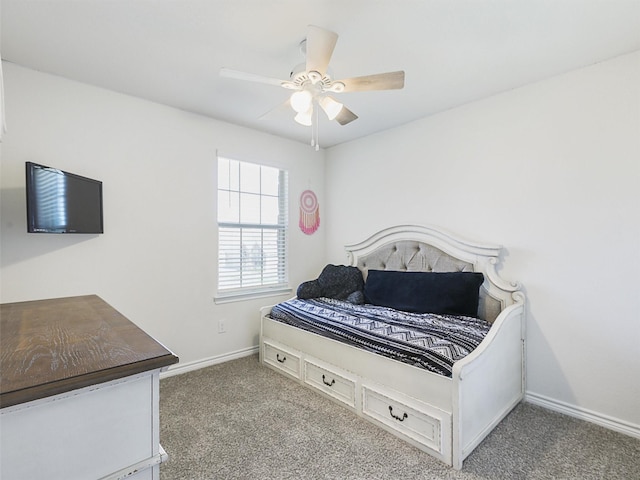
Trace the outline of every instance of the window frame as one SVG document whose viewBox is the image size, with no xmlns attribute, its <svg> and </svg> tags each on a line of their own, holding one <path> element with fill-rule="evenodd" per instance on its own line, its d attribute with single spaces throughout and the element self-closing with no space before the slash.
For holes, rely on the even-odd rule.
<svg viewBox="0 0 640 480">
<path fill-rule="evenodd" d="M 289 284 L 289 199 L 288 194 L 289 188 L 288 171 L 282 168 L 269 165 L 241 160 L 226 156 L 217 156 L 217 163 L 218 176 L 216 189 L 217 193 L 216 214 L 218 258 L 216 293 L 214 297 L 215 303 L 223 303 L 277 295 L 290 294 L 292 290 Z M 249 234 L 259 232 L 260 258 L 261 265 L 256 276 L 263 277 L 265 273 L 265 258 L 263 253 L 265 249 L 265 233 L 271 233 L 276 232 L 276 243 L 275 256 L 270 257 L 276 259 L 275 273 L 279 281 L 264 283 L 264 277 L 257 283 L 253 282 L 249 285 L 221 288 L 222 282 L 221 254 L 223 250 L 223 242 L 235 242 L 231 238 L 234 228 L 239 238 L 237 247 L 237 257 L 233 258 L 239 270 L 237 279 L 241 284 L 244 278 L 243 269 L 246 262 L 255 261 L 255 257 L 244 257 L 243 253 L 244 249 L 242 238 L 245 232 Z M 241 197 L 248 194 L 258 196 L 260 205 L 263 199 L 269 197 L 278 199 L 278 218 L 277 223 L 262 222 L 243 222 L 241 217 L 242 211 Z M 238 194 L 238 202 L 237 209 L 238 221 L 220 221 L 220 193 Z M 260 168 L 259 192 L 243 190 L 241 176 L 242 165 Z M 221 160 L 229 162 L 229 167 L 236 161 L 238 167 L 237 186 L 233 187 L 230 183 L 223 188 L 220 176 Z M 278 174 L 277 196 L 263 193 L 262 174 L 262 168 L 267 168 L 277 170 Z M 260 207 L 260 217 L 262 217 L 262 207 Z M 224 234 L 230 235 L 223 239 Z"/>
</svg>

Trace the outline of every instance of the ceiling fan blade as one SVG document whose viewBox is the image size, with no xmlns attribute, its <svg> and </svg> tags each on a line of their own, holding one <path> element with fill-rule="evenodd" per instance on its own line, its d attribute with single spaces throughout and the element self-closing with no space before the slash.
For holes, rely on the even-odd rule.
<svg viewBox="0 0 640 480">
<path fill-rule="evenodd" d="M 229 69 L 223 67 L 220 71 L 220 76 L 223 77 L 267 84 L 289 88 L 298 88 L 291 82 L 286 80 L 282 80 L 270 77 Z"/>
<path fill-rule="evenodd" d="M 345 106 L 343 107 L 336 117 L 335 120 L 343 126 L 357 119 L 359 117 L 352 112 Z"/>
<path fill-rule="evenodd" d="M 346 85 L 342 92 L 354 92 L 380 90 L 402 89 L 404 86 L 404 81 L 405 75 L 404 71 L 398 71 L 350 78 L 336 81 Z"/>
<path fill-rule="evenodd" d="M 291 107 L 290 100 L 291 99 L 287 99 L 286 101 L 273 108 L 259 116 L 257 120 L 264 120 L 276 116 L 280 117 L 286 114 L 289 119 L 294 112 Z"/>
<path fill-rule="evenodd" d="M 309 25 L 306 41 L 306 72 L 316 71 L 323 75 L 325 74 L 338 38 L 337 34 L 333 32 L 313 25 Z"/>
</svg>

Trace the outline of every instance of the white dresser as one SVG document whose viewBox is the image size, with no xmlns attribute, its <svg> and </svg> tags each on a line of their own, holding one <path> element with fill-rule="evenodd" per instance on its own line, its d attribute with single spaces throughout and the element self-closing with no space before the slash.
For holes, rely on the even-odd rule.
<svg viewBox="0 0 640 480">
<path fill-rule="evenodd" d="M 46 479 L 50 480 L 159 479 L 159 466 L 167 457 L 159 442 L 159 373 L 178 360 L 176 356 L 132 323 L 96 295 L 59 299 L 3 304 L 1 312 L 0 365 L 0 479 L 5 480 Z"/>
</svg>

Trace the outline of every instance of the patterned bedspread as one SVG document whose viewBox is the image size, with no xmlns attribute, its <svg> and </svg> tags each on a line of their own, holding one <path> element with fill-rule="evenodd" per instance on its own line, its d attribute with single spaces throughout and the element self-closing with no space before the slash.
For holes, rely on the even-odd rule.
<svg viewBox="0 0 640 480">
<path fill-rule="evenodd" d="M 306 300 L 293 299 L 274 306 L 269 318 L 312 332 L 449 377 L 452 377 L 452 367 L 454 362 L 463 358 L 476 348 L 488 332 L 491 325 L 486 321 L 470 317 L 446 315 L 409 313 L 373 305 L 356 305 L 338 300 L 326 298 L 318 298 Z"/>
</svg>

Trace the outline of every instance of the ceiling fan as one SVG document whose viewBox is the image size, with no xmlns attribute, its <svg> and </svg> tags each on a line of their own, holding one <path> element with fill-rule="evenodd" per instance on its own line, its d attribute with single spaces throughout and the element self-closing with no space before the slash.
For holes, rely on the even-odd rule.
<svg viewBox="0 0 640 480">
<path fill-rule="evenodd" d="M 291 73 L 288 81 L 225 68 L 220 69 L 220 75 L 224 77 L 275 85 L 294 91 L 287 102 L 296 113 L 294 120 L 300 124 L 312 127 L 311 145 L 319 149 L 317 134 L 318 110 L 322 109 L 330 120 L 334 120 L 345 126 L 359 117 L 330 94 L 366 91 L 400 89 L 404 87 L 404 71 L 398 71 L 334 80 L 328 70 L 329 63 L 338 38 L 337 33 L 309 24 L 306 39 L 301 42 L 301 50 L 306 56 L 306 62 L 295 67 Z"/>
</svg>

